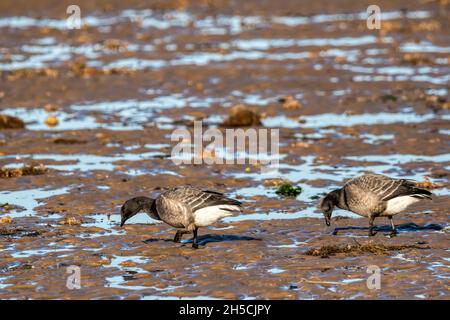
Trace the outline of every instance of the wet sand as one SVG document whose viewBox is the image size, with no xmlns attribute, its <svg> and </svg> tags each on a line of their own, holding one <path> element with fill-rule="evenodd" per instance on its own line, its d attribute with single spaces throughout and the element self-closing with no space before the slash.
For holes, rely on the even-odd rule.
<svg viewBox="0 0 450 320">
<path fill-rule="evenodd" d="M 315 1 L 240 2 L 228 1 L 108 1 L 78 1 L 85 23 L 81 30 L 66 30 L 66 3 L 45 0 L 32 7 L 25 2 L 8 1 L 0 2 L 0 114 L 18 117 L 26 123 L 24 129 L 0 129 L 0 166 L 11 170 L 26 165 L 45 166 L 45 172 L 0 178 L 0 299 L 169 299 L 190 298 L 255 299 L 449 299 L 449 283 L 450 115 L 449 110 L 450 50 L 449 5 L 442 1 L 379 1 L 383 14 L 381 30 L 368 30 L 365 22 L 367 3 Z M 243 104 L 262 114 L 262 128 L 280 128 L 280 173 L 262 175 L 258 165 L 175 165 L 170 157 L 174 143 L 169 139 L 174 129 L 193 130 L 192 121 L 201 120 L 212 129 L 225 120 L 232 105 Z M 164 186 L 193 185 L 221 191 L 244 202 L 245 209 L 241 216 L 227 218 L 213 227 L 200 229 L 200 249 L 192 250 L 188 238 L 181 244 L 173 244 L 174 229 L 139 215 L 123 228 L 119 228 L 119 206 L 133 195 L 156 195 Z M 399 228 L 399 236 L 389 239 L 388 221 L 380 218 L 374 222 L 380 227 L 375 237 L 367 238 L 367 220 L 337 209 L 329 229 L 316 209 L 318 198 L 355 176 L 369 171 L 424 181 L 427 177 L 433 185 L 434 201 L 422 201 L 394 219 Z M 275 192 L 278 178 L 288 180 L 304 189 L 296 199 L 280 198 Z M 67 289 L 67 266 L 81 267 L 81 289 Z M 374 265 L 381 269 L 381 289 L 367 289 L 368 267 Z M 278 101 L 282 97 L 291 96 L 299 104 L 291 108 Z M 333 227 L 355 227 L 332 235 Z M 45 121 L 54 116 L 59 122 L 52 128 Z M 326 246 L 337 246 L 342 252 L 326 252 Z"/>
</svg>

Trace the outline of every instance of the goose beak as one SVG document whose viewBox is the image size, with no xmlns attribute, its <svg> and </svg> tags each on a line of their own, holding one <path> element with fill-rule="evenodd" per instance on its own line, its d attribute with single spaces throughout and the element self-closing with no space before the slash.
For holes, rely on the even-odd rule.
<svg viewBox="0 0 450 320">
<path fill-rule="evenodd" d="M 324 214 L 325 222 L 328 227 L 331 225 L 331 214 Z"/>
</svg>

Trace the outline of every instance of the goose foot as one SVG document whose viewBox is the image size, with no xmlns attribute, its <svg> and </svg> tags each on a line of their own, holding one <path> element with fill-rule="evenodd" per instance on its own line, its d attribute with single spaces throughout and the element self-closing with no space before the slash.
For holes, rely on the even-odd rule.
<svg viewBox="0 0 450 320">
<path fill-rule="evenodd" d="M 181 241 L 181 239 L 182 235 L 177 231 L 173 241 L 176 243 L 182 242 Z"/>
<path fill-rule="evenodd" d="M 369 217 L 369 228 L 368 235 L 369 237 L 377 235 L 375 234 L 377 233 L 373 231 L 374 225 L 374 217 Z"/>
<path fill-rule="evenodd" d="M 396 230 L 392 230 L 390 234 L 389 235 L 390 238 L 396 237 L 397 235 L 397 231 Z"/>
<path fill-rule="evenodd" d="M 198 249 L 197 236 L 197 234 L 198 228 L 195 228 L 193 232 L 193 241 L 192 248 L 197 249 Z"/>
<path fill-rule="evenodd" d="M 391 225 L 391 232 L 389 236 L 391 238 L 396 236 L 397 235 L 397 231 L 395 227 L 394 220 L 393 222 L 393 217 L 391 216 L 387 217 L 389 218 Z"/>
<path fill-rule="evenodd" d="M 176 233 L 173 241 L 176 243 L 180 243 L 182 239 L 182 236 L 187 233 L 189 233 L 189 232 L 182 230 L 178 230 Z"/>
</svg>

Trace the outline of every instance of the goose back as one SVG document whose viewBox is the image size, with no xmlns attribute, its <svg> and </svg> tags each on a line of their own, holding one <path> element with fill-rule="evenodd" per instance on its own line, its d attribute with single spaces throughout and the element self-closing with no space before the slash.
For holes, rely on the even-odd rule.
<svg viewBox="0 0 450 320">
<path fill-rule="evenodd" d="M 242 204 L 240 202 L 226 197 L 222 194 L 217 192 L 190 187 L 180 187 L 164 191 L 156 200 L 156 208 L 161 219 L 168 224 L 178 228 L 185 228 L 192 229 L 195 225 L 196 220 L 202 221 L 199 226 L 208 225 L 224 216 L 230 215 L 226 208 L 238 207 Z M 217 212 L 217 210 L 210 210 L 218 207 L 223 208 L 222 213 Z"/>
</svg>

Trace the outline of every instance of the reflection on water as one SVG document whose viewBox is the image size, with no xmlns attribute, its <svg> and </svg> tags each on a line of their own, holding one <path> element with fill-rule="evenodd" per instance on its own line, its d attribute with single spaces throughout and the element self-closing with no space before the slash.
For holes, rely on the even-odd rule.
<svg viewBox="0 0 450 320">
<path fill-rule="evenodd" d="M 126 231 L 124 228 L 120 228 L 121 217 L 119 213 L 119 207 L 116 211 L 108 215 L 102 214 L 98 214 L 88 215 L 85 223 L 82 224 L 82 227 L 94 227 L 106 230 L 108 235 L 122 235 L 126 233 Z M 134 224 L 158 224 L 162 222 L 157 220 L 152 219 L 144 213 L 135 215 L 126 222 L 127 225 Z M 102 233 L 89 235 L 88 237 L 94 237 L 106 235 Z"/>
<path fill-rule="evenodd" d="M 449 272 L 450 266 L 448 258 L 445 258 L 441 260 L 443 261 L 434 261 L 427 265 L 427 269 L 431 271 L 432 271 L 432 273 L 437 279 L 441 280 L 441 279 L 446 281 L 450 280 L 450 274 Z"/>
<path fill-rule="evenodd" d="M 401 163 L 422 162 L 426 161 L 431 162 L 441 163 L 450 162 L 450 154 L 441 154 L 430 156 L 424 155 L 402 154 L 389 154 L 387 155 L 369 155 L 355 156 L 351 156 L 345 157 L 348 159 L 358 161 L 379 162 L 383 163 L 387 163 L 391 166 L 394 167 Z"/>
<path fill-rule="evenodd" d="M 364 142 L 368 144 L 377 144 L 384 141 L 391 141 L 395 139 L 395 135 L 393 134 L 385 134 L 377 135 L 366 133 L 364 133 L 359 136 L 362 137 Z"/>
<path fill-rule="evenodd" d="M 65 44 L 52 44 L 55 40 L 52 38 L 46 37 L 38 40 L 36 45 L 24 45 L 20 47 L 21 53 L 24 55 L 16 55 L 10 63 L 0 63 L 0 69 L 7 70 L 12 70 L 24 68 L 42 68 L 50 66 L 60 62 L 64 62 L 70 60 L 76 55 L 82 55 L 89 59 L 95 59 L 102 55 L 102 53 L 107 53 L 110 51 L 105 51 L 103 45 L 99 44 L 88 44 L 76 46 L 72 46 Z"/>
<path fill-rule="evenodd" d="M 48 160 L 53 162 L 45 166 L 51 169 L 71 172 L 76 171 L 87 172 L 97 170 L 113 171 L 116 167 L 115 162 L 120 161 L 140 161 L 148 159 L 152 159 L 166 155 L 164 153 L 157 151 L 148 151 L 150 152 L 138 153 L 126 153 L 109 156 L 103 156 L 88 154 L 70 154 L 66 155 L 62 154 L 26 154 L 16 155 L 0 156 L 0 159 L 11 159 L 14 161 L 20 161 L 20 163 L 15 165 L 16 167 L 20 167 L 23 160 L 27 159 L 40 160 Z M 57 162 L 65 162 L 62 164 L 54 164 L 55 160 Z M 10 164 L 5 167 L 10 167 L 14 164 Z M 72 162 L 69 164 L 65 163 L 67 162 Z"/>
<path fill-rule="evenodd" d="M 105 230 L 105 232 L 87 233 L 89 234 L 83 233 L 77 235 L 82 238 L 95 238 L 107 235 L 109 236 L 114 235 L 114 236 L 121 235 L 125 234 L 125 230 L 119 228 L 120 224 L 120 215 L 112 215 L 108 216 L 104 214 L 95 214 L 86 216 L 85 222 L 80 225 L 83 227 L 89 228 L 92 227 L 99 228 Z"/>
<path fill-rule="evenodd" d="M 67 30 L 67 19 L 34 18 L 25 16 L 13 16 L 11 17 L 0 17 L 0 28 L 16 28 L 21 29 L 38 27 L 39 28 L 46 28 L 62 30 Z M 117 17 L 105 17 L 85 16 L 82 20 L 82 24 L 83 24 L 95 27 L 110 25 L 112 25 L 119 21 Z"/>
<path fill-rule="evenodd" d="M 103 266 L 106 268 L 117 268 L 121 270 L 126 270 L 138 272 L 143 273 L 147 273 L 149 272 L 141 268 L 135 266 L 133 265 L 140 264 L 144 264 L 150 262 L 149 258 L 138 256 L 123 256 L 113 255 L 110 264 L 106 265 Z M 127 265 L 126 262 L 131 262 L 131 263 Z M 130 265 L 132 266 L 127 266 Z"/>
<path fill-rule="evenodd" d="M 149 274 L 151 273 L 139 266 L 144 265 L 150 262 L 149 258 L 141 256 L 120 256 L 113 253 L 110 264 L 103 266 L 106 268 L 112 268 L 119 269 L 122 273 L 122 275 L 117 275 L 104 278 L 106 282 L 105 286 L 108 287 L 122 289 L 139 291 L 142 290 L 153 290 L 159 294 L 150 296 L 155 299 L 164 299 L 172 297 L 165 296 L 165 294 L 171 293 L 182 286 L 175 286 L 169 285 L 163 288 L 152 286 L 144 286 L 139 284 L 134 284 L 134 275 L 139 274 L 141 280 L 143 274 Z"/>
<path fill-rule="evenodd" d="M 113 255 L 110 264 L 103 266 L 106 268 L 115 268 L 120 270 L 126 273 L 126 275 L 114 276 L 109 277 L 105 278 L 106 284 L 105 286 L 114 288 L 132 290 L 142 290 L 147 289 L 152 287 L 143 286 L 139 285 L 133 285 L 128 282 L 133 279 L 133 275 L 138 273 L 141 274 L 148 274 L 149 272 L 142 268 L 136 265 L 148 263 L 150 260 L 147 258 L 139 256 L 123 256 Z"/>
<path fill-rule="evenodd" d="M 148 69 L 158 69 L 176 66 L 188 65 L 207 66 L 212 63 L 231 62 L 229 61 L 265 59 L 276 61 L 310 59 L 315 57 L 317 52 L 304 50 L 305 47 L 330 47 L 318 53 L 322 57 L 344 57 L 348 62 L 357 63 L 361 57 L 360 65 L 341 65 L 334 63 L 333 67 L 338 70 L 342 69 L 357 73 L 353 80 L 357 82 L 374 81 L 412 81 L 445 84 L 450 80 L 447 72 L 432 67 L 388 66 L 368 68 L 363 65 L 384 64 L 390 63 L 385 58 L 369 57 L 362 55 L 359 49 L 349 47 L 390 44 L 394 42 L 392 37 L 378 37 L 373 35 L 349 36 L 330 38 L 235 38 L 227 42 L 214 43 L 214 48 L 220 48 L 221 52 L 202 50 L 198 50 L 195 43 L 186 43 L 182 49 L 176 41 L 177 33 L 173 32 L 170 36 L 156 37 L 148 43 L 128 43 L 123 51 L 145 53 L 145 57 L 119 57 L 115 59 L 108 58 L 117 54 L 117 50 L 111 50 L 105 43 L 84 44 L 78 45 L 59 43 L 52 37 L 46 36 L 40 39 L 36 39 L 15 49 L 6 61 L 0 61 L 0 70 L 12 70 L 24 68 L 42 68 L 57 65 L 83 55 L 88 66 L 106 69 L 115 68 L 128 68 L 137 70 Z M 97 28 L 100 32 L 111 32 L 116 25 L 126 23 L 134 24 L 137 29 L 166 30 L 172 28 L 180 30 L 188 28 L 194 34 L 219 35 L 237 35 L 250 30 L 269 29 L 274 25 L 283 25 L 291 29 L 301 25 L 366 20 L 367 12 L 320 14 L 309 16 L 233 16 L 220 14 L 213 16 L 197 16 L 187 11 L 168 10 L 163 12 L 159 11 L 127 9 L 114 16 L 103 15 L 99 16 L 82 16 L 82 22 L 84 26 Z M 65 19 L 36 18 L 20 16 L 18 17 L 0 17 L 0 28 L 24 29 L 36 27 L 63 30 L 67 28 Z M 450 48 L 441 46 L 423 40 L 416 43 L 407 42 L 399 44 L 399 51 L 404 52 L 416 52 L 449 53 Z M 411 19 L 426 19 L 430 17 L 430 12 L 422 10 L 408 12 L 396 11 L 382 12 L 382 20 Z M 385 54 L 384 48 L 366 48 L 366 54 L 371 55 Z M 291 48 L 290 52 L 268 52 L 272 49 Z M 162 44 L 165 49 L 165 56 L 157 53 Z M 329 25 L 328 30 L 336 29 L 337 25 Z M 102 61 L 104 57 L 108 57 L 106 64 Z M 294 51 L 300 47 L 303 51 Z"/>
<path fill-rule="evenodd" d="M 267 271 L 272 274 L 277 274 L 285 272 L 286 270 L 280 268 L 274 267 L 267 270 Z"/>
<path fill-rule="evenodd" d="M 82 24 L 91 27 L 105 27 L 112 26 L 118 23 L 129 21 L 136 24 L 141 28 L 145 29 L 152 28 L 163 30 L 171 28 L 183 28 L 191 26 L 204 34 L 237 34 L 252 28 L 268 27 L 270 23 L 286 25 L 292 27 L 313 23 L 315 24 L 344 21 L 367 20 L 367 12 L 336 14 L 322 14 L 310 16 L 274 16 L 270 18 L 270 22 L 267 17 L 257 16 L 232 16 L 220 14 L 213 17 L 212 16 L 200 17 L 185 11 L 168 10 L 163 13 L 147 9 L 142 10 L 126 9 L 121 12 L 118 16 L 86 16 L 82 17 Z M 67 24 L 66 19 L 35 18 L 23 16 L 17 16 L 13 17 L 0 17 L 0 28 L 21 28 L 44 27 L 62 30 L 67 29 Z M 418 10 L 404 13 L 400 11 L 387 11 L 381 13 L 381 20 L 392 20 L 405 18 L 412 19 L 425 19 L 430 17 L 430 12 L 423 10 Z"/>
<path fill-rule="evenodd" d="M 384 124 L 407 123 L 419 123 L 428 121 L 434 119 L 450 120 L 450 115 L 436 115 L 431 113 L 419 115 L 419 114 L 409 112 L 401 113 L 394 113 L 382 112 L 380 113 L 376 113 L 354 114 L 353 115 L 328 113 L 303 116 L 299 118 L 292 118 L 282 115 L 269 117 L 262 119 L 263 125 L 270 128 L 287 128 L 291 129 L 296 128 L 311 128 L 342 127 L 349 127 L 359 125 L 375 125 Z M 218 124 L 224 121 L 224 117 L 218 116 L 211 116 L 205 120 L 211 124 Z M 316 138 L 323 136 L 319 133 L 315 133 L 318 135 Z M 320 131 L 323 133 L 333 131 Z"/>
<path fill-rule="evenodd" d="M 378 39 L 374 36 L 368 35 L 369 36 L 352 37 L 330 38 L 293 39 L 268 39 L 264 38 L 256 39 L 241 39 L 233 41 L 233 46 L 241 50 L 264 50 L 266 51 L 272 48 L 300 47 L 315 46 L 356 46 L 377 43 Z M 389 43 L 393 40 L 389 38 L 383 38 L 383 42 Z"/>
<path fill-rule="evenodd" d="M 68 252 L 75 250 L 76 246 L 72 245 L 64 245 L 64 246 L 57 248 L 52 248 L 23 250 L 10 253 L 13 258 L 27 258 L 33 256 L 40 256 L 49 255 L 57 253 Z M 54 243 L 49 245 L 49 247 L 56 245 Z"/>
<path fill-rule="evenodd" d="M 302 116 L 299 120 L 292 118 L 288 118 L 285 116 L 276 116 L 263 119 L 263 124 L 268 127 L 295 128 L 323 128 L 333 126 L 344 126 L 346 127 L 358 125 L 374 125 L 383 124 L 406 123 L 421 123 L 436 118 L 441 118 L 446 120 L 450 119 L 450 115 L 438 116 L 432 113 L 419 115 L 419 114 L 409 112 L 407 113 L 392 113 L 383 112 L 379 113 L 371 113 L 347 115 L 348 114 L 337 114 L 329 113 L 305 116 Z"/>
<path fill-rule="evenodd" d="M 426 82 L 436 84 L 447 84 L 450 80 L 450 75 L 439 76 L 433 75 L 421 75 L 407 76 L 403 75 L 391 76 L 381 76 L 363 75 L 353 76 L 353 81 L 358 82 L 391 82 L 398 81 L 402 82 L 405 81 L 409 81 Z"/>
<path fill-rule="evenodd" d="M 367 20 L 367 12 L 360 12 L 358 13 L 325 14 L 316 15 L 309 17 L 296 16 L 290 17 L 273 17 L 272 20 L 275 23 L 284 24 L 290 26 L 295 26 L 308 24 L 313 23 L 321 23 L 341 21 L 363 20 Z M 388 20 L 392 20 L 404 18 L 413 19 L 423 19 L 428 18 L 431 14 L 427 11 L 421 10 L 419 11 L 413 11 L 404 13 L 400 11 L 391 11 L 381 12 L 381 16 L 380 18 L 384 21 Z"/>
<path fill-rule="evenodd" d="M 349 278 L 347 279 L 341 279 L 342 283 L 346 284 L 350 284 L 352 283 L 365 281 L 368 279 L 360 278 Z"/>
<path fill-rule="evenodd" d="M 246 201 L 252 202 L 254 196 L 260 196 L 270 198 L 277 198 L 274 187 L 265 187 L 262 183 L 264 180 L 272 178 L 282 178 L 295 183 L 302 181 L 299 185 L 302 187 L 302 192 L 297 199 L 311 203 L 311 199 L 319 197 L 325 192 L 331 191 L 331 189 L 340 186 L 346 180 L 368 172 L 369 171 L 383 174 L 387 174 L 395 178 L 406 178 L 402 171 L 401 164 L 426 162 L 441 163 L 450 162 L 450 154 L 444 154 L 432 156 L 400 154 L 383 155 L 349 156 L 342 159 L 352 160 L 352 163 L 343 162 L 338 167 L 324 163 L 318 163 L 314 156 L 305 156 L 301 157 L 301 163 L 295 164 L 279 163 L 278 172 L 261 173 L 245 172 L 231 172 L 227 173 L 235 178 L 250 179 L 261 182 L 261 185 L 241 188 L 232 193 L 233 197 L 237 195 L 247 198 Z M 244 220 L 275 219 L 292 219 L 300 217 L 317 217 L 314 206 L 306 210 L 293 213 L 274 212 L 266 213 L 258 213 L 247 215 L 242 215 L 224 219 L 225 222 Z M 427 173 L 420 170 L 415 171 L 408 170 L 407 179 L 412 179 L 418 181 L 423 181 L 424 177 Z M 308 181 L 316 181 L 319 180 L 327 180 L 335 182 L 326 189 L 311 186 Z M 449 195 L 450 190 L 446 188 L 432 190 L 434 194 L 440 196 Z M 342 215 L 349 216 L 348 214 L 342 211 Z M 355 217 L 355 215 L 351 214 L 350 216 Z"/>
<path fill-rule="evenodd" d="M 19 209 L 8 212 L 8 216 L 12 218 L 30 216 L 34 214 L 34 210 L 39 204 L 41 200 L 55 196 L 64 194 L 69 192 L 74 186 L 68 186 L 55 189 L 50 189 L 40 188 L 23 190 L 9 191 L 0 191 L 0 204 L 8 203 L 16 205 L 20 207 Z"/>
<path fill-rule="evenodd" d="M 444 47 L 435 45 L 429 41 L 425 41 L 421 41 L 416 43 L 404 43 L 400 45 L 400 50 L 404 52 L 419 52 L 438 53 L 450 53 L 450 47 Z"/>
<path fill-rule="evenodd" d="M 0 289 L 3 289 L 13 285 L 14 284 L 3 283 L 6 281 L 13 278 L 13 276 L 0 276 Z"/>
<path fill-rule="evenodd" d="M 70 114 L 63 111 L 48 112 L 40 108 L 8 108 L 1 111 L 2 113 L 20 118 L 20 119 L 26 123 L 26 128 L 29 130 L 48 130 L 52 131 L 73 130 L 81 130 L 98 129 L 102 128 L 112 130 L 141 130 L 143 126 L 137 125 L 131 125 L 119 123 L 98 123 L 94 117 L 77 113 Z M 45 123 L 46 119 L 51 116 L 57 117 L 59 123 L 54 126 L 49 126 Z"/>
<path fill-rule="evenodd" d="M 429 158 L 431 160 L 434 156 L 406 156 L 403 161 L 399 162 L 396 157 L 399 156 L 401 160 L 402 155 L 382 155 L 378 156 L 370 156 L 366 159 L 364 156 L 346 157 L 345 159 L 361 162 L 360 165 L 353 163 L 342 163 L 338 167 L 322 163 L 317 163 L 315 156 L 304 156 L 300 158 L 302 162 L 297 164 L 279 163 L 279 172 L 258 173 L 235 172 L 227 173 L 237 178 L 251 179 L 257 181 L 262 181 L 266 179 L 283 177 L 281 178 L 294 182 L 300 181 L 329 180 L 341 183 L 345 180 L 359 175 L 369 171 L 381 173 L 385 173 L 389 171 L 389 175 L 398 178 L 404 178 L 401 172 L 395 173 L 399 168 L 399 163 L 406 163 L 416 161 L 413 159 L 425 159 Z M 410 172 L 408 178 L 419 180 L 423 180 L 423 173 L 418 173 Z M 437 156 L 436 162 L 443 161 L 448 161 L 448 155 Z M 367 164 L 366 161 L 377 163 L 375 164 Z"/>
</svg>

